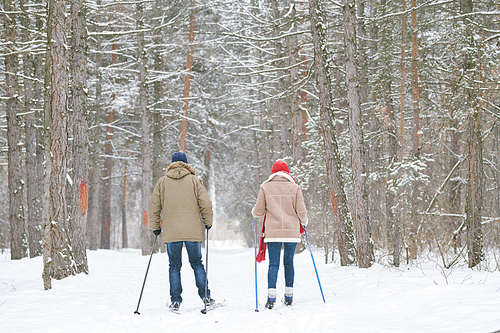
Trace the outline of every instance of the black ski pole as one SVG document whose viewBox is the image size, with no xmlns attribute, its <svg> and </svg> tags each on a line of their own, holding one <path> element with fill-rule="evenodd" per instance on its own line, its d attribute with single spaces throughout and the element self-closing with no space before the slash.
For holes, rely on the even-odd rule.
<svg viewBox="0 0 500 333">
<path fill-rule="evenodd" d="M 205 261 L 206 263 L 205 289 L 204 309 L 201 310 L 201 313 L 206 314 L 207 312 L 206 307 L 207 309 L 207 302 L 209 299 L 208 295 L 207 297 L 208 287 L 208 244 L 209 240 L 208 236 L 209 232 L 209 229 L 207 229 L 206 232 L 206 257 Z"/>
<path fill-rule="evenodd" d="M 139 311 L 138 311 L 142 296 L 146 280 L 148 272 L 153 254 L 156 242 L 158 236 L 156 234 L 155 236 L 154 243 L 152 249 L 150 258 L 148 264 L 144 280 L 141 291 L 137 307 L 136 312 L 135 310 L 134 314 L 138 314 L 140 315 Z"/>
</svg>

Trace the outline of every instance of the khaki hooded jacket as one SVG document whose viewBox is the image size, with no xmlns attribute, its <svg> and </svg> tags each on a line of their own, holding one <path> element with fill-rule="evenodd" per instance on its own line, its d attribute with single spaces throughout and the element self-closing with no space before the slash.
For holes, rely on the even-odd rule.
<svg viewBox="0 0 500 333">
<path fill-rule="evenodd" d="M 255 206 L 252 210 L 253 217 L 261 217 L 266 214 L 265 223 L 264 242 L 300 242 L 300 223 L 307 225 L 308 220 L 307 213 L 300 187 L 295 182 L 292 177 L 283 172 L 275 172 L 261 186 Z"/>
<path fill-rule="evenodd" d="M 201 183 L 200 179 L 196 175 L 194 168 L 183 162 L 175 162 L 170 164 L 165 173 L 157 182 L 151 195 L 149 202 L 149 222 L 152 230 L 156 230 L 163 229 L 163 242 L 167 243 L 181 241 L 203 241 L 203 236 L 202 221 L 205 226 L 211 227 L 213 222 L 213 214 L 211 201 L 205 188 Z"/>
</svg>

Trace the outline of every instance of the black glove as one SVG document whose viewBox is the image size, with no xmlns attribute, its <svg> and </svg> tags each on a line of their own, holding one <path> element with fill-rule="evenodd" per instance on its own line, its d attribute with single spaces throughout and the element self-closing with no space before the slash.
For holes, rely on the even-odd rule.
<svg viewBox="0 0 500 333">
<path fill-rule="evenodd" d="M 161 229 L 157 230 L 154 230 L 153 232 L 155 236 L 156 236 L 160 235 L 161 231 Z"/>
<path fill-rule="evenodd" d="M 210 230 L 212 226 L 212 225 L 209 226 L 205 225 L 206 230 Z"/>
</svg>

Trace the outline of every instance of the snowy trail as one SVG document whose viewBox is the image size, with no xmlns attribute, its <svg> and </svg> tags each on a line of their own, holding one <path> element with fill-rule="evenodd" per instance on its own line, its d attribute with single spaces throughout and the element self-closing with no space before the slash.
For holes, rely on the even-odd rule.
<svg viewBox="0 0 500 333">
<path fill-rule="evenodd" d="M 446 280 L 437 264 L 430 262 L 418 267 L 389 268 L 376 264 L 370 270 L 353 267 L 339 267 L 335 264 L 325 265 L 319 255 L 315 254 L 316 262 L 326 300 L 323 304 L 310 255 L 307 251 L 296 256 L 294 306 L 286 308 L 281 302 L 272 310 L 263 309 L 267 291 L 267 261 L 258 265 L 258 279 L 260 312 L 255 312 L 255 302 L 253 249 L 231 249 L 217 248 L 211 244 L 209 258 L 209 283 L 214 299 L 227 305 L 204 315 L 200 313 L 202 303 L 196 292 L 193 273 L 184 252 L 182 275 L 184 293 L 180 315 L 171 313 L 165 304 L 169 303 L 168 260 L 166 254 L 154 253 L 139 311 L 141 315 L 134 315 L 149 256 L 141 256 L 139 250 L 123 250 L 119 251 L 101 250 L 88 252 L 90 274 L 73 276 L 60 281 L 53 281 L 53 289 L 45 292 L 41 281 L 42 257 L 12 261 L 6 259 L 6 254 L 0 256 L 0 332 L 164 332 L 174 328 L 178 332 L 390 332 L 492 332 L 500 329 L 500 272 L 473 271 L 465 268 L 454 268 Z M 281 267 L 278 283 L 278 296 L 282 298 L 284 290 L 283 272 Z"/>
</svg>

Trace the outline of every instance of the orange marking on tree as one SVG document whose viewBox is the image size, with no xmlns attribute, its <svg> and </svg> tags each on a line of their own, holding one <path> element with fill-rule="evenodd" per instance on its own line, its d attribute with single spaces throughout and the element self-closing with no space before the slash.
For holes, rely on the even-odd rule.
<svg viewBox="0 0 500 333">
<path fill-rule="evenodd" d="M 331 195 L 331 197 L 332 207 L 335 215 L 337 215 L 337 198 L 333 192 Z"/>
<path fill-rule="evenodd" d="M 82 215 L 85 215 L 87 210 L 88 204 L 88 188 L 87 184 L 83 181 L 81 181 L 80 186 L 80 200 L 79 207 L 82 212 Z"/>
<path fill-rule="evenodd" d="M 143 219 L 143 226 L 147 226 L 148 222 L 148 214 L 146 210 L 144 210 Z"/>
</svg>

